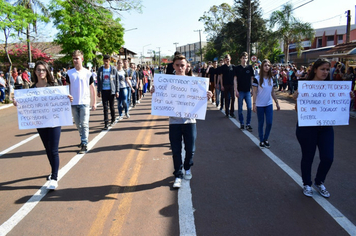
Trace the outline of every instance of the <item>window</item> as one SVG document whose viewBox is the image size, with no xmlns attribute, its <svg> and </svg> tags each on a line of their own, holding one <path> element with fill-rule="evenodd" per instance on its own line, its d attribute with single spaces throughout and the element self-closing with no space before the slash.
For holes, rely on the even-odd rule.
<svg viewBox="0 0 356 236">
<path fill-rule="evenodd" d="M 317 47 L 319 47 L 317 48 L 322 47 L 322 38 L 318 38 L 317 43 Z"/>
<path fill-rule="evenodd" d="M 338 40 L 343 40 L 343 35 L 338 35 Z"/>
<path fill-rule="evenodd" d="M 334 36 L 327 36 L 327 41 L 334 41 Z"/>
</svg>

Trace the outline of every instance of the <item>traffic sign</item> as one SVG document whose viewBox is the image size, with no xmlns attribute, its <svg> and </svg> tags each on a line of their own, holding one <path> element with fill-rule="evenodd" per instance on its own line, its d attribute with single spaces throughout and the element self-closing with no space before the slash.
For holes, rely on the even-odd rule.
<svg viewBox="0 0 356 236">
<path fill-rule="evenodd" d="M 256 56 L 252 56 L 251 59 L 251 61 L 256 62 L 257 61 L 257 57 Z"/>
</svg>

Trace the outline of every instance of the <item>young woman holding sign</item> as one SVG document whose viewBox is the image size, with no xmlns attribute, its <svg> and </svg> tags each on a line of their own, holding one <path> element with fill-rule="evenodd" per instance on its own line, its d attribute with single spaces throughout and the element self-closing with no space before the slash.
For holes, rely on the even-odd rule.
<svg viewBox="0 0 356 236">
<path fill-rule="evenodd" d="M 304 195 L 312 198 L 313 192 L 310 186 L 312 186 L 311 173 L 312 165 L 317 146 L 318 146 L 320 161 L 314 182 L 314 185 L 321 195 L 326 198 L 330 197 L 330 193 L 325 189 L 324 183 L 326 176 L 332 165 L 334 157 L 334 132 L 332 126 L 310 126 L 300 127 L 297 124 L 296 135 L 302 150 L 301 168 L 303 184 L 304 185 L 303 190 Z M 318 59 L 312 66 L 307 78 L 307 80 L 318 81 L 330 80 L 330 67 L 331 65 L 329 61 L 325 59 Z M 295 92 L 294 98 L 297 99 L 299 93 Z M 352 93 L 350 93 L 351 98 L 354 97 Z"/>
<path fill-rule="evenodd" d="M 173 173 L 175 177 L 173 188 L 180 188 L 183 177 L 189 181 L 192 177 L 191 171 L 190 169 L 193 164 L 193 158 L 195 151 L 195 143 L 197 135 L 196 123 L 196 119 L 191 118 L 173 117 L 169 117 L 169 136 L 173 157 L 174 171 Z M 173 60 L 173 67 L 175 71 L 175 75 L 185 76 L 188 63 L 186 59 L 183 55 L 177 55 Z M 185 147 L 185 157 L 184 164 L 182 161 L 182 139 Z M 212 93 L 208 90 L 207 95 L 208 100 L 212 97 Z M 155 88 L 152 86 L 151 93 L 155 93 Z M 185 171 L 183 174 L 183 167 Z"/>
<path fill-rule="evenodd" d="M 61 127 L 59 125 L 58 127 L 38 128 L 37 130 L 39 134 L 46 151 L 47 156 L 51 166 L 52 171 L 48 178 L 49 182 L 46 189 L 52 190 L 56 189 L 58 186 L 57 178 L 58 180 L 59 158 L 58 149 L 61 131 Z M 35 65 L 32 81 L 34 82 L 31 88 L 37 88 L 55 86 L 59 85 L 55 80 L 52 75 L 49 67 L 47 63 L 43 61 L 37 61 Z M 67 95 L 71 102 L 73 98 L 71 95 Z M 14 102 L 14 105 L 17 106 L 17 102 Z"/>
</svg>

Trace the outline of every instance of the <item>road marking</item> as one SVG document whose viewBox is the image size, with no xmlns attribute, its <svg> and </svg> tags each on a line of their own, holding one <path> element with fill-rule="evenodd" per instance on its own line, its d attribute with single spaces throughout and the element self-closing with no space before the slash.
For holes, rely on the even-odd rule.
<svg viewBox="0 0 356 236">
<path fill-rule="evenodd" d="M 318 194 L 314 194 L 312 198 L 333 218 L 345 231 L 347 231 L 351 236 L 356 236 L 356 226 L 336 208 L 328 201 L 323 197 Z M 301 176 L 297 173 L 279 158 L 268 149 L 265 148 L 260 150 L 263 152 L 288 175 L 302 188 L 302 180 Z M 250 132 L 246 130 L 242 130 L 243 133 L 251 139 L 254 144 L 259 147 L 259 140 Z M 236 119 L 230 118 L 231 121 L 240 129 L 240 123 Z M 314 188 L 314 193 L 317 191 Z"/>
<path fill-rule="evenodd" d="M 5 154 L 24 144 L 39 136 L 39 134 L 34 134 L 36 135 L 31 136 L 28 138 L 12 146 L 1 152 L 0 153 L 0 157 Z"/>
<path fill-rule="evenodd" d="M 88 234 L 94 236 L 102 234 L 104 226 L 105 226 L 105 222 L 114 205 L 115 201 L 104 201 L 101 208 L 97 214 L 96 219 L 92 225 Z M 126 158 L 124 163 L 119 170 L 114 182 L 113 185 L 118 185 L 122 184 L 122 183 L 125 178 L 125 174 L 130 170 L 129 166 L 133 160 L 135 156 L 132 152 L 138 152 L 135 150 L 131 150 L 129 154 Z M 142 129 L 138 135 L 136 139 L 133 144 L 138 145 L 136 144 L 142 143 L 142 140 L 149 135 L 144 135 L 144 132 L 148 132 L 146 129 Z M 116 228 L 117 230 L 121 230 L 122 224 L 124 217 L 117 215 L 115 215 L 116 219 L 115 224 L 112 228 Z M 128 199 L 125 195 L 124 199 L 125 203 L 121 203 L 125 208 L 124 210 L 118 213 L 126 216 L 126 214 L 128 210 L 127 206 L 132 201 L 127 201 Z M 119 187 L 115 186 L 110 190 L 110 194 L 115 195 L 111 197 L 117 198 L 119 194 Z M 151 120 L 146 122 L 141 126 L 146 128 L 149 124 L 149 122 L 155 122 Z M 124 192 L 128 192 L 128 189 L 125 189 Z M 133 173 L 137 170 L 135 165 L 135 169 Z M 116 235 L 119 231 L 115 231 Z M 111 233 L 112 229 L 110 232 Z"/>
<path fill-rule="evenodd" d="M 178 197 L 179 219 L 179 223 L 180 235 L 183 236 L 196 236 L 196 231 L 194 213 L 195 209 L 194 211 L 192 200 L 192 196 L 190 184 L 190 180 L 184 180 L 184 178 L 183 177 L 182 185 L 180 189 L 178 191 Z M 182 142 L 182 156 L 183 162 L 184 164 L 185 155 L 184 142 Z"/>
<path fill-rule="evenodd" d="M 0 106 L 0 110 L 3 109 L 10 107 L 14 106 L 13 105 L 12 102 L 11 104 Z"/>
</svg>

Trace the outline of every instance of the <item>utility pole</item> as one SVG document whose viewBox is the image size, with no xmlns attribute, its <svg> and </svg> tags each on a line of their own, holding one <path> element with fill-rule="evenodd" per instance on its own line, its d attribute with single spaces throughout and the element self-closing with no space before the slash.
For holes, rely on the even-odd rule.
<svg viewBox="0 0 356 236">
<path fill-rule="evenodd" d="M 250 47 L 251 37 L 251 0 L 248 0 L 248 21 L 247 38 L 247 47 L 246 47 L 249 59 L 251 57 L 250 53 L 251 51 Z M 249 64 L 250 59 L 249 61 L 248 59 L 247 63 Z"/>
<path fill-rule="evenodd" d="M 177 45 L 180 43 L 174 42 L 176 43 L 172 43 L 174 44 L 176 48 L 175 47 L 175 51 L 177 51 Z"/>
<path fill-rule="evenodd" d="M 350 42 L 350 38 L 351 24 L 351 17 L 350 10 L 348 10 L 347 13 L 347 21 L 346 36 L 346 43 L 349 43 Z"/>
<path fill-rule="evenodd" d="M 156 47 L 159 49 L 159 69 L 161 65 L 160 51 L 160 47 Z"/>
<path fill-rule="evenodd" d="M 200 53 L 201 61 L 200 61 L 202 64 L 202 51 L 201 36 L 201 31 L 203 30 L 194 30 L 194 32 L 199 32 L 200 46 Z"/>
</svg>

